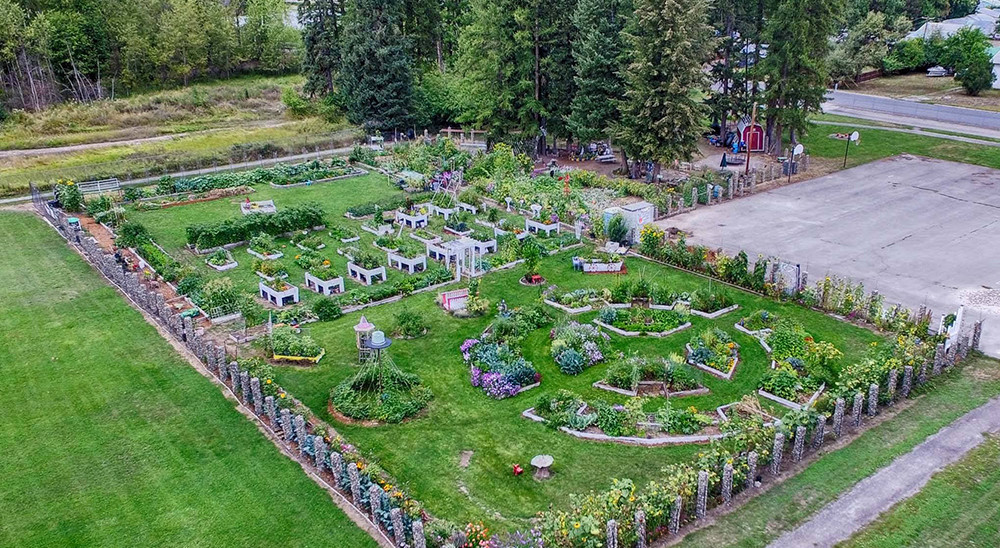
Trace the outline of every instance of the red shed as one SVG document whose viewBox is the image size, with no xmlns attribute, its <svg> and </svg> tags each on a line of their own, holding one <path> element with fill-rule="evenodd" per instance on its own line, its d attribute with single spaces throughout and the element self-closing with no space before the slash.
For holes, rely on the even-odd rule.
<svg viewBox="0 0 1000 548">
<path fill-rule="evenodd" d="M 751 152 L 764 152 L 764 130 L 762 126 L 755 123 L 752 125 L 749 118 L 743 118 L 737 124 L 737 130 L 741 140 Z"/>
</svg>

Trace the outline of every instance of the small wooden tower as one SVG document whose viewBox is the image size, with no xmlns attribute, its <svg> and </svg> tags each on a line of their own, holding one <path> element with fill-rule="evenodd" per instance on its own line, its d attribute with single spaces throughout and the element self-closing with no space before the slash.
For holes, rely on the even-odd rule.
<svg viewBox="0 0 1000 548">
<path fill-rule="evenodd" d="M 366 317 L 362 315 L 358 324 L 354 328 L 356 335 L 356 344 L 358 352 L 359 363 L 371 357 L 373 353 L 371 348 L 369 348 L 367 344 L 372 332 L 375 330 L 375 325 L 369 322 Z"/>
</svg>

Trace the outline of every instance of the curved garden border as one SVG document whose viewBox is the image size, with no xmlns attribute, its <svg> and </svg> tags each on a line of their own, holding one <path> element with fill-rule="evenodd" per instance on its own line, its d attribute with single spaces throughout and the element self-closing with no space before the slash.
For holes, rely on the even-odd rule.
<svg viewBox="0 0 1000 548">
<path fill-rule="evenodd" d="M 691 360 L 690 356 L 693 352 L 693 350 L 689 344 L 685 344 L 687 363 L 723 380 L 731 380 L 735 373 L 741 361 L 737 352 L 736 361 L 730 369 L 728 373 L 724 373 L 708 366 Z"/>
<path fill-rule="evenodd" d="M 678 435 L 670 435 L 662 437 L 652 438 L 628 437 L 617 437 L 594 433 L 577 431 L 564 426 L 558 430 L 577 438 L 592 441 L 615 443 L 625 445 L 634 445 L 648 447 L 653 447 L 669 445 L 700 444 L 710 443 L 713 439 L 722 439 L 726 434 Z M 521 413 L 523 417 L 538 423 L 544 423 L 548 421 L 534 413 L 534 406 Z M 656 423 L 639 423 L 647 427 Z M 587 406 L 583 406 L 580 411 L 585 410 Z"/>
<path fill-rule="evenodd" d="M 692 327 L 691 322 L 687 322 L 671 330 L 660 332 L 644 332 L 626 331 L 615 327 L 594 318 L 593 323 L 621 336 L 628 337 L 650 336 L 660 338 L 668 337 Z"/>
<path fill-rule="evenodd" d="M 665 398 L 676 398 L 702 395 L 706 395 L 711 392 L 709 388 L 702 386 L 697 389 L 683 391 L 671 392 L 667 391 L 665 384 L 661 381 L 639 381 L 639 386 L 651 386 L 660 385 Z M 599 381 L 592 383 L 592 387 L 631 397 L 638 397 L 639 390 L 631 391 L 615 387 Z"/>
</svg>

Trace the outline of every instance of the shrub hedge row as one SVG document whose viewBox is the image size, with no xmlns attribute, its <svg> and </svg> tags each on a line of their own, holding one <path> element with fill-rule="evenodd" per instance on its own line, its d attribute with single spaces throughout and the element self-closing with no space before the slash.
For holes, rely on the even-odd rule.
<svg viewBox="0 0 1000 548">
<path fill-rule="evenodd" d="M 217 223 L 189 225 L 186 229 L 187 243 L 200 249 L 205 249 L 247 240 L 261 232 L 276 235 L 296 230 L 305 229 L 324 224 L 324 210 L 317 204 L 305 204 L 300 206 L 292 207 L 270 214 L 256 213 L 226 220 Z"/>
</svg>

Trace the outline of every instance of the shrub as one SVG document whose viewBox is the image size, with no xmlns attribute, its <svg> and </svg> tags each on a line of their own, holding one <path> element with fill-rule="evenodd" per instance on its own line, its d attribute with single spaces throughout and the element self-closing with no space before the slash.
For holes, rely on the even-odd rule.
<svg viewBox="0 0 1000 548">
<path fill-rule="evenodd" d="M 285 326 L 280 326 L 273 329 L 269 342 L 273 354 L 282 356 L 313 357 L 317 356 L 322 352 L 322 348 L 310 336 L 296 334 L 291 327 Z"/>
<path fill-rule="evenodd" d="M 576 375 L 582 372 L 584 368 L 585 360 L 583 356 L 574 349 L 570 348 L 563 351 L 556 359 L 561 371 L 565 374 Z"/>
<path fill-rule="evenodd" d="M 628 229 L 624 217 L 619 213 L 611 217 L 606 226 L 606 233 L 609 241 L 616 242 L 624 244 L 627 243 L 628 233 Z"/>
<path fill-rule="evenodd" d="M 151 237 L 145 226 L 137 222 L 130 221 L 123 224 L 118 230 L 118 236 L 116 240 L 116 244 L 121 247 L 136 247 L 144 243 L 151 241 Z"/>
<path fill-rule="evenodd" d="M 777 368 L 779 369 L 769 371 L 760 381 L 758 388 L 782 398 L 789 400 L 794 400 L 798 392 L 799 380 L 798 376 L 794 371 L 784 367 Z"/>
<path fill-rule="evenodd" d="M 420 314 L 411 311 L 405 310 L 395 315 L 395 319 L 397 326 L 394 333 L 409 338 L 415 338 L 423 335 L 427 329 L 427 325 L 423 318 Z"/>
<path fill-rule="evenodd" d="M 314 302 L 312 306 L 312 311 L 320 321 L 331 321 L 336 319 L 343 315 L 342 309 L 333 301 L 329 299 L 321 299 Z"/>
<path fill-rule="evenodd" d="M 691 307 L 696 310 L 709 313 L 715 312 L 733 305 L 734 303 L 728 292 L 717 289 L 713 291 L 700 290 L 691 294 L 690 299 Z"/>
<path fill-rule="evenodd" d="M 416 414 L 425 407 L 432 397 L 430 390 L 421 385 L 419 377 L 413 374 L 403 372 L 388 359 L 377 360 L 373 359 L 365 361 L 354 376 L 345 380 L 334 388 L 331 395 L 331 403 L 336 410 L 349 417 L 362 420 L 374 420 L 392 423 L 397 423 Z"/>
<path fill-rule="evenodd" d="M 228 219 L 217 223 L 189 225 L 186 229 L 187 243 L 201 249 L 205 249 L 247 240 L 256 235 L 267 234 L 272 236 L 298 230 L 307 229 L 324 224 L 324 211 L 318 204 L 306 204 L 280 210 L 273 214 L 256 213 Z"/>
<path fill-rule="evenodd" d="M 77 184 L 71 180 L 64 180 L 60 179 L 56 184 L 54 190 L 55 197 L 59 201 L 61 208 L 68 212 L 81 212 L 84 208 L 84 200 L 82 192 Z"/>
<path fill-rule="evenodd" d="M 606 324 L 613 325 L 617 319 L 618 313 L 618 309 L 610 307 L 604 307 L 599 311 L 598 315 L 598 319 L 602 322 Z"/>
<path fill-rule="evenodd" d="M 775 325 L 772 332 L 768 336 L 766 341 L 772 350 L 772 359 L 780 362 L 790 358 L 803 358 L 807 352 L 806 339 L 808 335 L 800 324 L 790 320 L 780 320 Z"/>
<path fill-rule="evenodd" d="M 216 308 L 220 308 L 223 313 L 228 313 L 237 308 L 241 295 L 234 285 L 231 279 L 227 277 L 223 277 L 208 280 L 202 287 L 198 294 L 199 298 L 196 301 L 201 308 L 209 312 Z"/>
<path fill-rule="evenodd" d="M 371 270 L 380 267 L 380 257 L 371 251 L 363 250 L 356 254 L 352 258 L 354 263 L 364 269 Z"/>
</svg>

